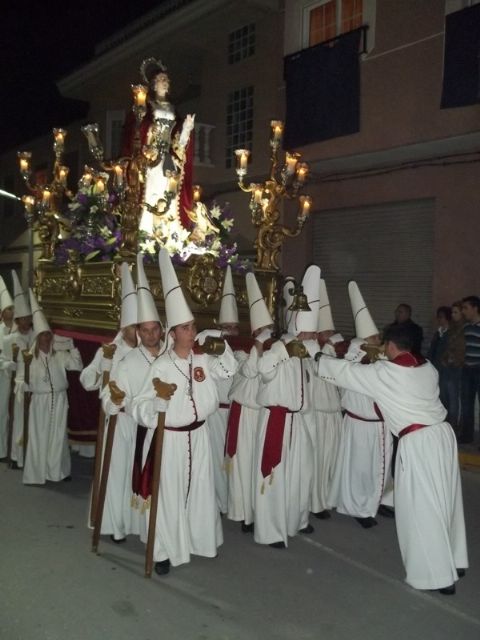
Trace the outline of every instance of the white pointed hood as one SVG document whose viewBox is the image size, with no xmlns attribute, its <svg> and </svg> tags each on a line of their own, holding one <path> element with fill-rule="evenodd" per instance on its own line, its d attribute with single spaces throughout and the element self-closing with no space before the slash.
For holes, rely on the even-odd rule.
<svg viewBox="0 0 480 640">
<path fill-rule="evenodd" d="M 29 294 L 31 310 L 32 314 L 33 330 L 34 339 L 41 333 L 47 331 L 51 332 L 51 329 L 43 312 L 39 305 L 37 300 L 32 290 L 29 288 Z"/>
<path fill-rule="evenodd" d="M 288 309 L 292 303 L 293 299 L 293 292 L 296 285 L 295 279 L 291 276 L 286 276 L 283 288 L 283 299 L 284 303 L 283 312 L 283 327 L 286 331 L 292 316 L 295 312 Z"/>
<path fill-rule="evenodd" d="M 138 311 L 137 320 L 138 324 L 146 322 L 161 322 L 158 313 L 153 296 L 151 292 L 149 284 L 145 274 L 143 262 L 143 254 L 139 253 L 137 256 L 137 297 Z"/>
<path fill-rule="evenodd" d="M 185 324 L 195 319 L 185 299 L 185 296 L 181 288 L 173 265 L 167 249 L 161 248 L 159 254 L 159 263 L 165 307 L 167 327 L 170 329 L 178 325 Z"/>
<path fill-rule="evenodd" d="M 0 312 L 9 307 L 13 306 L 13 301 L 8 290 L 6 285 L 2 277 L 0 275 Z"/>
<path fill-rule="evenodd" d="M 378 329 L 375 324 L 368 309 L 358 286 L 355 281 L 350 281 L 348 285 L 348 291 L 355 324 L 356 337 L 364 339 L 379 333 Z"/>
<path fill-rule="evenodd" d="M 293 313 L 288 326 L 288 332 L 295 336 L 302 332 L 316 332 L 318 324 L 318 312 L 320 304 L 320 285 L 321 269 L 316 265 L 311 265 L 306 270 L 302 282 L 303 291 L 307 299 L 311 311 L 297 311 Z"/>
<path fill-rule="evenodd" d="M 121 266 L 121 309 L 120 328 L 122 329 L 128 326 L 137 324 L 138 311 L 137 294 L 128 263 L 123 262 Z"/>
<path fill-rule="evenodd" d="M 317 328 L 318 332 L 329 331 L 335 331 L 335 328 L 333 320 L 332 313 L 325 280 L 321 278 L 320 283 L 320 304 L 318 322 L 318 326 Z"/>
<path fill-rule="evenodd" d="M 250 272 L 246 274 L 246 284 L 250 315 L 251 333 L 255 332 L 259 328 L 273 325 L 273 321 L 270 314 L 254 274 Z"/>
<path fill-rule="evenodd" d="M 19 280 L 18 276 L 14 270 L 12 270 L 12 277 L 14 289 L 14 318 L 30 316 L 31 312 L 29 304 Z"/>
<path fill-rule="evenodd" d="M 238 324 L 239 321 L 237 304 L 230 264 L 227 266 L 224 280 L 218 324 L 220 325 L 227 324 Z"/>
</svg>

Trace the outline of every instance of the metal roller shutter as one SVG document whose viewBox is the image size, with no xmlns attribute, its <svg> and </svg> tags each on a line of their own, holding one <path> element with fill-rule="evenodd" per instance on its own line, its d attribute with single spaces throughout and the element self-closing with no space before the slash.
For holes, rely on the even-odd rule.
<svg viewBox="0 0 480 640">
<path fill-rule="evenodd" d="M 314 236 L 314 262 L 320 266 L 327 285 L 335 323 L 338 330 L 346 336 L 354 335 L 353 323 L 346 284 L 352 279 L 357 281 L 377 325 L 380 330 L 393 320 L 394 310 L 399 303 L 406 302 L 413 307 L 413 319 L 425 329 L 424 349 L 428 346 L 431 333 L 432 301 L 434 199 L 423 199 L 413 201 L 393 202 L 377 205 L 337 209 L 318 212 L 313 218 Z"/>
</svg>

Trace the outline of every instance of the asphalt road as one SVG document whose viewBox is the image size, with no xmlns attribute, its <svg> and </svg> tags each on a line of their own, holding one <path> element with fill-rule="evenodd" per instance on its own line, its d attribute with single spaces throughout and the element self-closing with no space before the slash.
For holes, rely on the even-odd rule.
<svg viewBox="0 0 480 640">
<path fill-rule="evenodd" d="M 251 535 L 241 533 L 238 524 L 224 520 L 225 541 L 216 560 L 196 558 L 188 565 L 172 569 L 168 577 L 147 579 L 143 577 L 144 546 L 133 537 L 124 546 L 102 539 L 99 556 L 90 552 L 90 533 L 86 526 L 92 462 L 73 456 L 73 482 L 33 487 L 22 486 L 20 471 L 8 471 L 5 464 L 0 464 L 0 640 L 221 640 L 318 639 L 327 640 L 464 639 L 473 640 L 480 637 L 480 473 L 463 472 L 463 483 L 471 568 L 457 586 L 457 594 L 453 597 L 413 590 L 403 582 L 404 574 L 396 539 L 394 521 L 381 519 L 375 529 L 363 530 L 352 519 L 336 514 L 330 521 L 313 521 L 315 534 L 293 538 L 286 551 L 255 545 Z"/>
</svg>

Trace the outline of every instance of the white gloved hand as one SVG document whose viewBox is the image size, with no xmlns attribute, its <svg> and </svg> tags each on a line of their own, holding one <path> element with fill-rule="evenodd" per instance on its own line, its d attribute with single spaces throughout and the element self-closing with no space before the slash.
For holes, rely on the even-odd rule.
<svg viewBox="0 0 480 640">
<path fill-rule="evenodd" d="M 272 337 L 272 332 L 270 328 L 265 328 L 255 337 L 255 341 L 260 342 L 258 343 L 263 344 Z"/>
<path fill-rule="evenodd" d="M 354 338 L 351 342 L 348 350 L 345 356 L 345 360 L 352 362 L 359 362 L 367 355 L 366 352 L 361 349 L 361 347 L 364 343 L 364 340 L 359 338 Z"/>
<path fill-rule="evenodd" d="M 169 402 L 164 399 L 157 396 L 154 400 L 153 403 L 153 408 L 155 412 L 165 412 L 167 408 Z"/>
<path fill-rule="evenodd" d="M 281 338 L 282 342 L 286 345 L 293 341 L 294 340 L 296 340 L 296 336 L 289 333 L 286 333 L 281 336 Z"/>
<path fill-rule="evenodd" d="M 339 333 L 336 333 L 328 339 L 328 342 L 332 345 L 334 345 L 340 342 L 343 342 L 344 340 L 343 336 Z"/>
<path fill-rule="evenodd" d="M 320 348 L 317 342 L 318 341 L 316 341 L 312 339 L 307 339 L 309 340 L 304 340 L 302 341 L 310 356 L 310 357 L 315 358 L 315 356 L 319 351 L 320 353 Z"/>
<path fill-rule="evenodd" d="M 100 370 L 102 373 L 105 372 L 110 372 L 112 368 L 113 361 L 110 359 L 103 357 L 101 360 L 100 366 Z"/>
<path fill-rule="evenodd" d="M 112 402 L 111 402 L 108 408 L 108 415 L 114 416 L 112 415 L 118 415 L 122 407 L 121 405 L 118 405 Z"/>
<path fill-rule="evenodd" d="M 200 332 L 196 335 L 195 341 L 201 346 L 205 343 L 206 338 L 209 337 L 220 338 L 222 334 L 221 330 L 217 329 L 208 329 Z"/>
<path fill-rule="evenodd" d="M 17 363 L 13 361 L 9 361 L 11 362 L 8 362 L 5 368 L 6 371 L 11 372 L 16 371 L 17 369 Z"/>
</svg>

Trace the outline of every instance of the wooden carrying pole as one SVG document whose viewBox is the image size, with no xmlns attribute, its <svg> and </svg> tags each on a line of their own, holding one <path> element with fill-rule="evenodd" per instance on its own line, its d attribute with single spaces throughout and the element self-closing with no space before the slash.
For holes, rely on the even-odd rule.
<svg viewBox="0 0 480 640">
<path fill-rule="evenodd" d="M 98 550 L 106 494 L 114 440 L 117 420 L 117 415 L 112 415 L 109 419 L 107 430 L 107 437 L 101 472 L 101 476 L 97 500 L 96 511 L 94 515 L 94 528 L 92 538 L 92 551 L 96 553 Z M 109 385 L 111 397 L 115 404 L 120 404 L 126 394 L 119 389 L 114 381 L 110 381 Z"/>
<path fill-rule="evenodd" d="M 156 525 L 160 484 L 160 478 L 165 422 L 165 412 L 159 412 L 158 416 L 156 432 L 154 436 L 153 466 L 152 477 L 152 489 L 150 503 L 150 510 L 145 562 L 145 577 L 151 578 L 153 566 L 153 555 L 156 529 Z M 165 400 L 169 400 L 177 388 L 175 384 L 170 384 L 162 382 L 158 378 L 154 378 L 153 381 L 157 396 Z"/>
<path fill-rule="evenodd" d="M 94 472 L 92 487 L 92 494 L 90 510 L 90 526 L 95 526 L 95 515 L 97 511 L 97 505 L 102 463 L 105 425 L 105 414 L 103 410 L 102 404 L 100 404 L 99 416 L 97 430 L 97 435 L 95 451 Z M 116 344 L 106 344 L 102 345 L 103 357 L 112 360 L 116 348 Z M 109 383 L 110 371 L 104 371 L 102 375 L 102 390 Z"/>
<path fill-rule="evenodd" d="M 16 372 L 14 369 L 11 373 L 10 382 L 9 409 L 8 429 L 7 440 L 7 451 L 8 467 L 12 469 L 14 462 L 12 459 L 13 433 L 15 404 L 15 384 Z M 15 364 L 17 363 L 19 348 L 17 344 L 13 343 L 12 346 L 12 359 Z"/>
<path fill-rule="evenodd" d="M 25 463 L 27 451 L 29 430 L 29 414 L 31 398 L 31 393 L 29 389 L 24 392 L 23 438 L 23 445 L 24 463 Z M 22 353 L 24 364 L 24 380 L 27 386 L 30 384 L 30 366 L 34 355 L 29 350 L 23 350 Z"/>
</svg>

